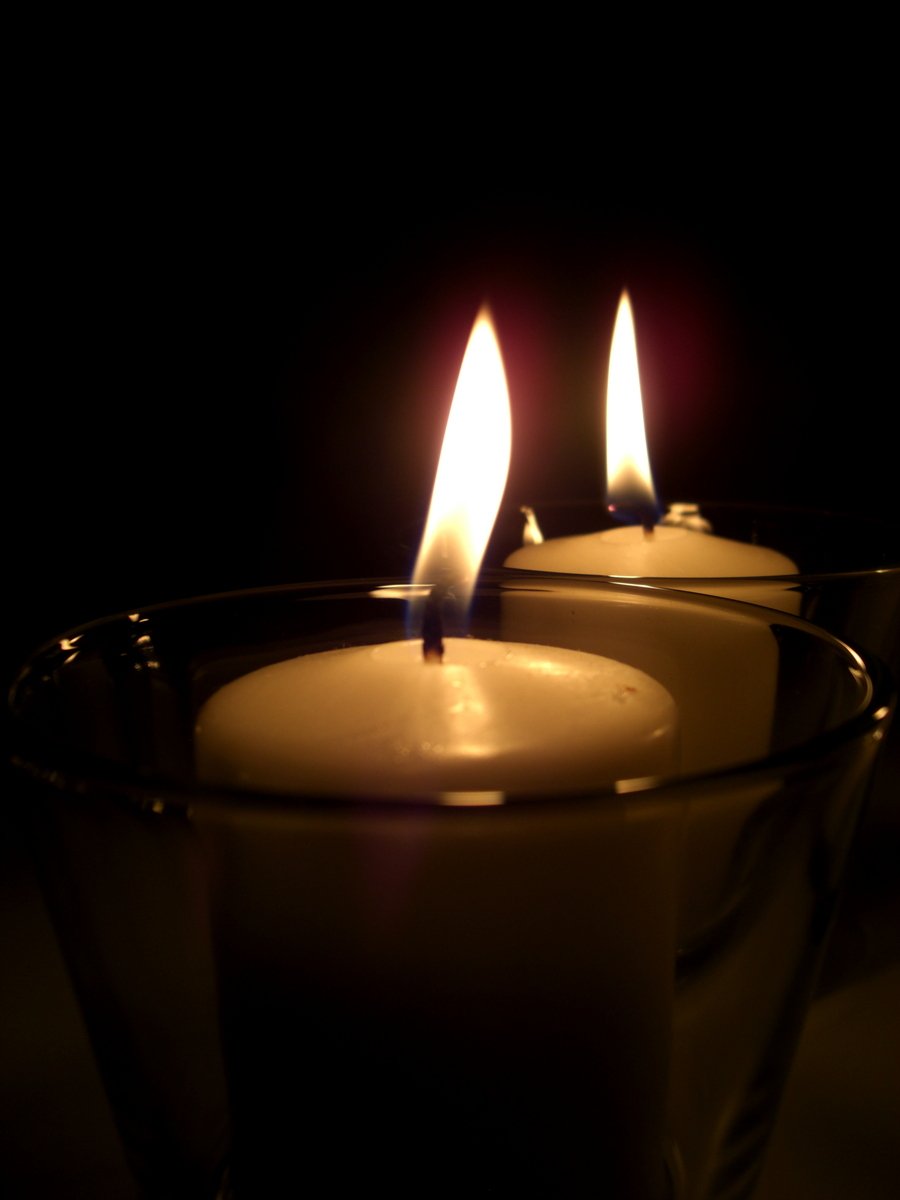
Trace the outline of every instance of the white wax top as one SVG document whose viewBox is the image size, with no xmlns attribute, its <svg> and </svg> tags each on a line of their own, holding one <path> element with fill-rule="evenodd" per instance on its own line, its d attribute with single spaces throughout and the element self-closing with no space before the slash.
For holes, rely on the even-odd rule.
<svg viewBox="0 0 900 1200">
<path fill-rule="evenodd" d="M 339 649 L 295 658 L 256 670 L 224 686 L 203 705 L 196 726 L 197 773 L 203 781 L 266 791 L 305 791 L 389 796 L 467 790 L 533 793 L 592 788 L 620 779 L 667 773 L 677 768 L 677 709 L 669 691 L 642 671 L 605 657 L 557 647 L 448 637 L 443 663 L 425 663 L 420 640 Z"/>
<path fill-rule="evenodd" d="M 633 577 L 752 577 L 797 574 L 797 566 L 792 560 L 775 550 L 677 526 L 658 525 L 648 534 L 641 526 L 633 525 L 580 535 L 550 539 L 540 544 L 521 547 L 507 558 L 505 565 L 514 568 L 555 572 Z"/>
</svg>

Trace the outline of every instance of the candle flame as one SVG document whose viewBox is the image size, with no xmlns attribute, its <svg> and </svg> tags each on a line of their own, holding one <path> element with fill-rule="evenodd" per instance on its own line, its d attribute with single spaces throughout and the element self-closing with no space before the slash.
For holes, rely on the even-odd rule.
<svg viewBox="0 0 900 1200">
<path fill-rule="evenodd" d="M 606 407 L 606 451 L 608 506 L 610 511 L 630 513 L 633 519 L 652 524 L 658 514 L 658 507 L 650 468 L 643 414 L 634 321 L 630 299 L 626 289 L 620 299 L 610 352 Z"/>
<path fill-rule="evenodd" d="M 507 383 L 500 349 L 489 310 L 484 305 L 475 320 L 464 355 L 445 432 L 426 525 L 413 576 L 413 584 L 438 584 L 451 589 L 462 613 L 467 608 L 506 485 L 511 455 L 511 415 Z"/>
</svg>

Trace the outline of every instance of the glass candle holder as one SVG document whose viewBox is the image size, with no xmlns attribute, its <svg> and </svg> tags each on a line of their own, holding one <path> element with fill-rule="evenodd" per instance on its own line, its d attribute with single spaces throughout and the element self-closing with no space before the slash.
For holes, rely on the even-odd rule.
<svg viewBox="0 0 900 1200">
<path fill-rule="evenodd" d="M 797 614 L 885 663 L 895 679 L 900 678 L 900 521 L 882 513 L 864 515 L 746 503 L 703 502 L 698 505 L 672 505 L 667 519 L 685 523 L 689 529 L 708 525 L 718 538 L 731 539 L 741 559 L 740 547 L 764 548 L 752 574 L 690 575 L 670 568 L 662 578 L 630 565 L 627 555 L 620 555 L 619 576 L 640 576 L 640 582 L 729 597 Z M 894 723 L 872 776 L 864 823 L 845 897 L 839 933 L 832 946 L 830 962 L 822 980 L 822 988 L 834 987 L 876 967 L 896 947 L 889 898 L 896 894 L 896 860 L 900 845 L 900 723 Z M 622 543 L 597 542 L 596 536 L 616 539 L 628 531 L 598 502 L 559 502 L 536 505 L 534 510 L 506 509 L 496 527 L 490 562 L 504 562 L 533 537 L 535 524 L 547 540 L 563 546 L 571 569 L 589 570 L 597 546 L 601 548 L 595 560 L 606 565 L 597 578 L 618 577 L 608 573 Z M 794 568 L 788 573 L 773 573 L 768 561 L 772 552 L 785 557 Z M 531 565 L 544 572 L 549 568 L 539 545 Z M 645 561 L 666 561 L 663 553 Z M 672 537 L 673 529 L 658 531 Z"/>
<path fill-rule="evenodd" d="M 536 612 L 590 604 L 605 637 L 581 640 L 578 622 L 542 632 L 540 642 L 605 655 L 651 674 L 672 694 L 688 755 L 664 774 L 570 786 L 564 757 L 555 788 L 386 794 L 377 777 L 350 793 L 260 791 L 198 779 L 196 726 L 208 700 L 227 684 L 268 665 L 321 651 L 402 641 L 408 604 L 403 583 L 383 579 L 280 588 L 159 606 L 86 625 L 37 652 L 24 668 L 10 698 L 16 780 L 46 894 L 135 1178 L 146 1197 L 270 1196 L 324 1181 L 336 1195 L 386 1188 L 398 1197 L 615 1196 L 624 1200 L 749 1196 L 822 954 L 867 784 L 892 710 L 893 692 L 879 662 L 795 616 L 718 598 L 615 583 L 486 572 L 461 635 L 527 645 Z"/>
</svg>

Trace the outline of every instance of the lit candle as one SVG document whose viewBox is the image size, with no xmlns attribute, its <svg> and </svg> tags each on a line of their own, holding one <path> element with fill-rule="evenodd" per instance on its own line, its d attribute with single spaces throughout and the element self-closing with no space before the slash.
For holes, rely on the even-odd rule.
<svg viewBox="0 0 900 1200">
<path fill-rule="evenodd" d="M 530 525 L 526 545 L 511 554 L 504 565 L 519 569 L 636 578 L 666 579 L 667 585 L 736 598 L 797 613 L 799 600 L 790 583 L 730 586 L 722 579 L 775 578 L 797 574 L 796 563 L 773 549 L 721 537 L 703 529 L 691 505 L 673 505 L 670 516 L 657 523 L 658 504 L 653 485 L 646 440 L 633 315 L 627 292 L 622 292 L 610 352 L 606 414 L 607 474 L 610 511 L 623 513 L 636 523 L 588 534 L 536 541 Z"/>
<path fill-rule="evenodd" d="M 730 619 L 707 623 L 695 608 L 662 602 L 655 637 L 650 641 L 633 639 L 628 607 L 638 601 L 628 595 L 599 609 L 589 592 L 564 589 L 538 596 L 523 582 L 521 593 L 511 593 L 505 607 L 505 634 L 527 641 L 544 639 L 621 659 L 659 679 L 677 698 L 682 735 L 682 767 L 699 772 L 768 754 L 773 713 L 778 652 L 774 638 L 756 622 L 743 621 L 737 610 Z M 542 540 L 528 512 L 525 544 L 506 559 L 505 567 L 547 573 L 608 576 L 643 580 L 651 578 L 672 587 L 725 596 L 796 613 L 800 599 L 789 578 L 798 570 L 793 562 L 774 550 L 718 537 L 699 528 L 696 513 L 680 514 L 678 525 L 656 524 L 657 506 L 646 444 L 633 317 L 627 293 L 622 293 L 611 350 L 607 392 L 607 457 L 611 508 L 629 514 L 636 524 L 583 535 Z M 689 659 L 675 647 L 692 646 Z M 784 583 L 769 577 L 789 577 Z"/>
<path fill-rule="evenodd" d="M 394 1195 L 463 1194 L 473 1185 L 498 1194 L 581 1194 L 599 1179 L 614 1195 L 643 1200 L 664 1196 L 663 1123 L 670 1031 L 679 805 L 637 803 L 613 781 L 678 769 L 678 714 L 672 696 L 644 671 L 573 647 L 444 636 L 438 610 L 464 612 L 504 487 L 509 457 L 509 405 L 498 346 L 486 313 L 477 320 L 462 365 L 412 589 L 411 624 L 421 637 L 318 651 L 248 673 L 213 693 L 198 713 L 195 742 L 198 775 L 209 784 L 327 797 L 323 804 L 285 800 L 234 807 L 208 792 L 193 808 L 194 821 L 212 866 L 214 925 L 224 1041 L 235 1132 L 231 1166 L 237 1193 L 277 1194 L 301 1157 L 304 1171 L 326 1170 L 337 1191 L 354 1194 L 375 1179 Z M 552 802 L 508 802 L 507 793 L 551 792 Z"/>
<path fill-rule="evenodd" d="M 777 638 L 762 623 L 746 619 L 737 607 L 723 620 L 708 621 L 692 605 L 680 605 L 675 596 L 659 601 L 653 639 L 635 638 L 630 607 L 638 601 L 628 594 L 599 608 L 587 590 L 563 586 L 540 595 L 523 580 L 520 592 L 511 590 L 504 607 L 504 631 L 511 637 L 538 638 L 552 635 L 556 642 L 614 655 L 654 675 L 677 697 L 682 734 L 682 765 L 685 770 L 703 772 L 763 757 L 770 752 L 779 662 Z M 622 295 L 611 348 L 607 392 L 607 472 L 610 508 L 632 517 L 633 525 L 544 541 L 528 512 L 523 546 L 507 559 L 505 566 L 524 570 L 656 580 L 669 586 L 734 598 L 794 613 L 801 599 L 791 580 L 797 564 L 774 550 L 718 537 L 706 529 L 694 506 L 682 506 L 660 525 L 646 442 L 633 317 L 627 293 Z M 697 1047 L 720 1040 L 724 1052 L 738 1025 L 721 1021 L 719 1013 L 749 1015 L 751 1007 L 722 1000 L 729 992 L 740 999 L 753 985 L 719 971 L 699 971 L 676 991 L 669 1124 L 692 1171 L 709 1151 L 702 1139 L 724 1123 L 735 1093 L 733 1077 L 725 1072 L 722 1080 L 707 1063 L 702 1075 L 692 1057 Z M 733 899 L 728 885 L 748 823 L 755 818 L 773 785 L 756 781 L 727 791 L 697 788 L 680 833 L 679 856 L 682 872 L 676 908 L 679 946 L 694 950 L 719 924 Z M 754 951 L 759 961 L 779 963 L 797 947 L 789 925 L 807 911 L 781 890 L 770 901 L 783 909 L 784 938 L 767 926 Z M 760 1028 L 767 1028 L 760 1001 L 748 1021 L 746 1062 L 758 1063 Z"/>
<path fill-rule="evenodd" d="M 424 663 L 419 640 L 321 652 L 265 667 L 221 688 L 206 704 L 196 727 L 201 776 L 255 790 L 361 794 L 388 796 L 467 790 L 530 793 L 591 788 L 599 783 L 666 772 L 675 766 L 676 716 L 673 698 L 654 680 L 624 664 L 574 650 L 477 639 L 445 638 L 445 660 L 439 667 Z"/>
<path fill-rule="evenodd" d="M 465 791 L 531 792 L 586 789 L 621 779 L 665 773 L 677 767 L 677 709 L 669 693 L 644 672 L 608 658 L 568 648 L 442 636 L 418 639 L 336 649 L 273 664 L 232 681 L 207 700 L 198 717 L 195 738 L 198 774 L 204 781 L 262 790 L 387 795 Z M 413 624 L 423 626 L 442 605 L 466 609 L 505 485 L 510 457 L 510 410 L 502 359 L 489 316 L 484 310 L 476 320 L 460 371 L 411 592 Z"/>
</svg>

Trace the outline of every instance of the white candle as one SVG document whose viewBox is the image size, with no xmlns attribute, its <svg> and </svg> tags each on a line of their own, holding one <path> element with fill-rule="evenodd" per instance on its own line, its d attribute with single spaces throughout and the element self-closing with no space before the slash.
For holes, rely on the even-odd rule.
<svg viewBox="0 0 900 1200">
<path fill-rule="evenodd" d="M 638 640 L 629 631 L 628 598 L 599 610 L 589 590 L 529 592 L 525 584 L 505 604 L 504 634 L 524 640 L 540 639 L 622 659 L 658 678 L 675 695 L 682 727 L 682 766 L 687 770 L 709 770 L 763 756 L 768 752 L 775 693 L 777 644 L 767 629 L 758 622 L 742 621 L 738 615 L 711 623 L 695 609 L 663 604 L 654 638 Z M 611 348 L 607 397 L 607 467 L 610 495 L 639 523 L 582 535 L 537 541 L 531 527 L 527 544 L 506 558 L 505 567 L 541 572 L 659 581 L 671 587 L 732 598 L 796 613 L 801 599 L 791 580 L 797 565 L 775 550 L 719 537 L 697 528 L 698 518 L 689 515 L 683 524 L 655 524 L 657 505 L 646 446 L 633 318 L 627 292 L 622 295 Z"/>
<path fill-rule="evenodd" d="M 268 791 L 359 792 L 382 796 L 473 790 L 507 792 L 575 791 L 676 769 L 678 712 L 665 689 L 645 673 L 605 657 L 541 645 L 454 638 L 445 643 L 443 662 L 425 662 L 421 641 L 413 640 L 331 650 L 269 666 L 228 684 L 205 703 L 196 723 L 197 768 L 203 780 Z M 421 629 L 435 581 L 441 596 L 451 594 L 458 609 L 465 609 L 503 492 L 509 465 L 511 437 L 508 393 L 499 348 L 486 312 L 476 321 L 460 372 L 416 570 L 414 625 Z"/>
<path fill-rule="evenodd" d="M 566 573 L 667 580 L 668 585 L 740 599 L 792 612 L 799 610 L 799 597 L 791 583 L 729 584 L 724 579 L 775 578 L 797 574 L 797 566 L 790 558 L 773 549 L 725 538 L 681 524 L 654 523 L 657 506 L 646 445 L 633 315 L 627 293 L 622 294 L 612 342 L 607 390 L 607 472 L 610 496 L 619 498 L 612 506 L 643 518 L 637 524 L 526 545 L 509 556 L 504 565 L 512 568 Z"/>
<path fill-rule="evenodd" d="M 448 807 L 414 804 L 235 804 L 199 797 L 192 814 L 212 876 L 219 988 L 236 1140 L 232 1162 L 235 1184 L 246 1174 L 253 1194 L 275 1194 L 296 1168 L 299 1135 L 305 1171 L 327 1171 L 341 1194 L 359 1194 L 374 1181 L 387 1183 L 393 1195 L 428 1195 L 432 1178 L 463 1196 L 475 1178 L 499 1194 L 587 1195 L 599 1182 L 611 1195 L 656 1200 L 669 1196 L 663 1169 L 663 1124 L 673 1000 L 680 804 L 639 795 L 609 793 L 596 802 L 559 800 Z M 351 1140 L 359 1154 L 343 1153 Z"/>
<path fill-rule="evenodd" d="M 526 793 L 572 791 L 613 784 L 614 780 L 672 772 L 677 766 L 677 713 L 670 693 L 643 672 L 606 658 L 565 649 L 476 639 L 447 638 L 443 664 L 424 663 L 419 640 L 340 649 L 295 658 L 249 673 L 218 690 L 202 708 L 196 727 L 197 766 L 201 779 L 255 790 L 395 796 L 469 790 Z"/>
<path fill-rule="evenodd" d="M 789 581 L 783 585 L 728 585 L 726 578 L 777 577 L 797 574 L 797 564 L 778 551 L 678 526 L 658 525 L 648 532 L 638 524 L 584 534 L 546 540 L 540 544 L 523 546 L 508 557 L 505 565 L 513 568 L 565 573 L 665 580 L 667 585 L 761 603 L 768 599 L 769 606 L 796 612 L 797 595 Z"/>
<path fill-rule="evenodd" d="M 360 1143 L 365 1175 L 407 1194 L 434 1170 L 495 1185 L 580 1192 L 597 1177 L 618 1196 L 663 1195 L 662 1128 L 671 1009 L 678 806 L 636 802 L 610 789 L 615 780 L 675 771 L 679 746 L 677 707 L 664 687 L 641 671 L 605 657 L 535 642 L 446 637 L 430 626 L 426 645 L 440 661 L 426 661 L 421 638 L 319 651 L 261 668 L 225 685 L 202 705 L 196 725 L 197 768 L 202 780 L 259 791 L 400 798 L 440 792 L 444 805 L 341 805 L 232 806 L 207 795 L 195 805 L 194 819 L 211 862 L 224 1030 L 237 1132 L 233 1176 L 283 1180 L 286 1156 L 294 1167 L 296 1129 L 309 1133 L 303 1159 L 336 1169 L 337 1142 Z M 508 400 L 496 341 L 486 319 L 478 320 L 463 362 L 414 581 L 423 594 L 411 621 L 415 631 L 432 622 L 438 597 L 464 611 L 503 490 L 509 458 Z M 272 1064 L 292 1082 L 287 1109 L 271 1097 Z M 506 793 L 553 793 L 553 803 L 504 803 Z M 476 473 L 472 454 L 486 455 L 486 428 L 500 446 Z M 493 512 L 489 520 L 471 509 L 470 481 Z M 572 794 L 609 787 L 597 804 Z M 474 430 L 459 418 L 465 408 L 474 412 Z M 445 459 L 455 446 L 455 481 Z"/>
<path fill-rule="evenodd" d="M 797 573 L 797 565 L 788 557 L 772 549 L 678 526 L 659 524 L 648 532 L 640 525 L 624 526 L 585 534 L 549 539 L 537 544 L 524 545 L 507 557 L 505 567 L 546 572 L 657 580 L 671 587 L 742 600 L 797 614 L 801 595 L 788 577 Z"/>
</svg>

